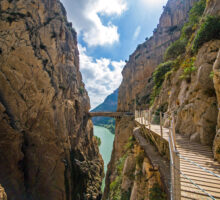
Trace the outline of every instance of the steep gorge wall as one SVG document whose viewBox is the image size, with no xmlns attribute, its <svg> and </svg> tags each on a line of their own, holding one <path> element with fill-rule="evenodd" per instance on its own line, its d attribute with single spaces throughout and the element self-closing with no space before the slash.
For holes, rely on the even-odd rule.
<svg viewBox="0 0 220 200">
<path fill-rule="evenodd" d="M 154 32 L 153 36 L 146 41 L 142 44 L 138 45 L 136 50 L 130 57 L 128 62 L 122 72 L 123 78 L 122 84 L 121 84 L 119 89 L 118 106 L 118 110 L 133 111 L 136 97 L 138 99 L 138 95 L 145 96 L 146 102 L 149 97 L 150 93 L 149 89 L 153 87 L 148 88 L 151 76 L 154 70 L 163 60 L 164 54 L 166 50 L 169 45 L 180 37 L 180 31 L 182 27 L 188 18 L 188 14 L 194 2 L 198 0 L 169 0 L 166 6 L 165 6 L 158 25 Z"/>
<path fill-rule="evenodd" d="M 0 0 L 0 7 L 0 183 L 4 188 L 9 199 L 57 200 L 64 199 L 69 200 L 99 199 L 103 169 L 103 162 L 99 153 L 97 143 L 93 136 L 92 122 L 86 117 L 90 108 L 89 99 L 79 71 L 79 60 L 76 33 L 66 18 L 66 12 L 59 0 L 34 0 L 30 1 L 20 0 Z"/>
<path fill-rule="evenodd" d="M 153 36 L 145 42 L 137 47 L 136 51 L 131 55 L 122 73 L 123 79 L 119 89 L 118 104 L 118 111 L 134 111 L 135 103 L 140 98 L 148 100 L 153 86 L 151 79 L 151 76 L 157 65 L 163 61 L 164 53 L 169 45 L 180 37 L 180 30 L 188 18 L 188 14 L 193 4 L 197 0 L 169 0 L 160 19 L 160 22 L 158 26 L 155 30 Z M 117 178 L 117 161 L 124 156 L 125 152 L 124 148 L 129 140 L 129 137 L 132 136 L 135 123 L 124 118 L 116 120 L 116 133 L 113 151 L 106 178 L 106 186 L 104 196 L 106 200 L 111 190 L 110 186 Z M 132 187 L 136 185 L 134 179 L 130 184 Z M 149 190 L 152 184 L 145 187 L 145 190 Z M 146 109 L 146 101 L 142 106 Z M 144 195 L 147 199 L 150 196 Z M 148 165 L 148 169 L 153 167 Z M 141 200 L 141 196 L 136 198 Z"/>
<path fill-rule="evenodd" d="M 188 136 L 190 141 L 192 141 L 211 146 L 213 149 L 213 153 L 216 159 L 220 160 L 219 119 L 218 115 L 219 111 L 219 67 L 220 35 L 214 37 L 218 38 L 211 38 L 200 47 L 196 53 L 192 53 L 191 51 L 194 39 L 200 29 L 200 28 L 209 15 L 218 18 L 220 21 L 220 1 L 211 0 L 206 2 L 206 8 L 195 32 L 191 37 L 192 37 L 187 46 L 186 53 L 183 55 L 179 64 L 175 64 L 174 68 L 167 77 L 164 82 L 159 96 L 154 103 L 152 110 L 157 110 L 166 105 L 168 113 L 173 112 L 175 113 L 176 123 L 176 131 L 181 134 Z M 192 72 L 186 74 L 186 68 L 190 69 L 194 68 Z M 208 32 L 214 30 L 205 30 L 208 36 Z M 214 24 L 213 26 L 218 26 L 220 25 Z"/>
</svg>

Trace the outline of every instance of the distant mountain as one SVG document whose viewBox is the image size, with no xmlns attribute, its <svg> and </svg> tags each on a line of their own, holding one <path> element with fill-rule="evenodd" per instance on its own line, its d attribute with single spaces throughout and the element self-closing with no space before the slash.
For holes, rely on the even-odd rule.
<svg viewBox="0 0 220 200">
<path fill-rule="evenodd" d="M 92 112 L 106 111 L 110 111 L 113 112 L 117 110 L 117 105 L 118 93 L 118 89 L 113 92 L 113 93 L 106 97 L 106 98 L 103 103 L 98 106 L 91 111 Z M 115 133 L 115 119 L 107 117 L 94 117 L 92 120 L 94 125 L 101 126 L 102 126 L 108 129 L 113 133 Z"/>
</svg>

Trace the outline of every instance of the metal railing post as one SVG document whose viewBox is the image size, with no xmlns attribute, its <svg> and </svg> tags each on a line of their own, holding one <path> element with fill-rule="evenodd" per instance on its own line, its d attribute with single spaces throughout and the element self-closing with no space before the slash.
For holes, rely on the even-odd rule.
<svg viewBox="0 0 220 200">
<path fill-rule="evenodd" d="M 145 123 L 143 121 L 143 109 L 141 112 L 141 124 Z"/>
<path fill-rule="evenodd" d="M 160 124 L 161 136 L 163 139 L 163 133 L 162 120 L 162 113 L 160 111 Z"/>
<path fill-rule="evenodd" d="M 172 113 L 172 132 L 173 140 L 175 148 L 176 148 L 176 138 L 175 125 L 174 113 Z"/>
<path fill-rule="evenodd" d="M 144 125 L 146 125 L 146 109 L 144 112 Z"/>
<path fill-rule="evenodd" d="M 171 166 L 170 164 L 171 170 L 171 200 L 180 200 L 181 198 L 181 193 L 180 176 L 180 172 L 179 174 L 180 166 L 180 159 L 178 155 L 178 152 L 176 148 L 176 143 L 175 130 L 175 126 L 174 117 L 172 114 L 172 119 L 171 128 L 169 128 L 169 140 L 170 156 L 170 160 Z"/>
<path fill-rule="evenodd" d="M 174 168 L 174 190 L 175 198 L 173 199 L 178 200 L 182 199 L 181 198 L 181 192 L 180 177 L 180 172 L 179 174 L 180 166 L 180 159 L 177 152 L 173 152 L 173 156 Z"/>
<path fill-rule="evenodd" d="M 140 111 L 139 109 L 139 114 L 138 119 L 139 117 L 139 123 L 140 121 Z"/>
</svg>

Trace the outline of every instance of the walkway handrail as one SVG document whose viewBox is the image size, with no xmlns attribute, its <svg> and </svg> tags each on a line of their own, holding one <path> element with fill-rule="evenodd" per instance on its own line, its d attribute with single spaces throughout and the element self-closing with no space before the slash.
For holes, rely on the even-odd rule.
<svg viewBox="0 0 220 200">
<path fill-rule="evenodd" d="M 176 144 L 175 127 L 174 115 L 172 115 L 171 128 L 169 128 L 169 142 L 170 160 L 171 180 L 170 194 L 171 200 L 180 200 L 181 197 L 180 174 L 176 169 L 175 171 L 175 167 L 178 167 L 180 170 L 180 160 L 178 156 L 179 153 L 178 152 L 176 148 Z M 151 113 L 149 110 L 143 111 L 138 110 L 140 111 L 135 110 L 135 119 L 138 119 L 141 124 L 143 124 L 147 125 L 146 122 L 147 120 L 148 122 L 149 130 L 151 130 Z M 160 112 L 160 128 L 161 136 L 163 139 L 163 133 L 162 116 L 162 112 Z M 147 117 L 146 115 L 147 113 Z"/>
<path fill-rule="evenodd" d="M 169 143 L 170 159 L 170 163 L 171 179 L 170 196 L 171 200 L 180 200 L 181 198 L 181 192 L 180 175 L 181 175 L 186 179 L 193 185 L 198 189 L 204 193 L 206 195 L 213 200 L 215 200 L 215 198 L 200 186 L 197 184 L 183 173 L 180 169 L 180 158 L 183 159 L 191 164 L 196 166 L 206 172 L 218 178 L 220 178 L 220 176 L 213 172 L 190 160 L 190 159 L 183 156 L 178 152 L 176 144 L 176 140 L 175 123 L 174 113 L 173 112 L 170 116 L 168 113 L 170 124 L 168 141 Z M 135 119 L 140 123 L 149 126 L 149 130 L 151 130 L 151 113 L 149 110 L 141 111 L 137 111 L 136 109 L 135 114 Z M 168 115 L 161 112 L 160 113 L 160 133 L 162 138 L 163 136 L 163 129 L 162 116 L 166 116 Z"/>
<path fill-rule="evenodd" d="M 176 168 L 180 169 L 180 159 L 178 156 L 179 152 L 177 151 L 176 144 L 175 128 L 174 115 L 172 115 L 171 128 L 169 128 L 169 143 L 170 157 L 170 161 L 171 179 L 171 200 L 180 200 L 181 198 L 181 189 L 180 178 L 180 174 L 176 169 Z"/>
<path fill-rule="evenodd" d="M 180 154 L 178 156 L 188 162 L 191 163 L 191 164 L 196 166 L 206 172 L 220 179 L 220 176 L 213 172 L 207 169 L 196 163 L 185 157 Z"/>
</svg>

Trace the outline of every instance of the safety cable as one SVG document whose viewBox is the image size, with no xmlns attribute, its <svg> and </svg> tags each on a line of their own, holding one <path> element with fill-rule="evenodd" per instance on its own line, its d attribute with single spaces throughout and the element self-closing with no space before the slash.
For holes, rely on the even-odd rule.
<svg viewBox="0 0 220 200">
<path fill-rule="evenodd" d="M 209 171 L 209 170 L 205 168 L 193 161 L 192 161 L 189 159 L 185 157 L 180 154 L 177 155 L 181 158 L 182 158 L 187 161 L 194 165 L 195 165 L 205 171 L 209 173 L 218 178 L 220 178 L 220 176 L 211 171 Z"/>
<path fill-rule="evenodd" d="M 180 170 L 173 165 L 174 168 L 178 171 L 179 171 L 179 173 L 183 175 L 185 179 L 186 178 L 188 180 L 195 186 L 204 193 L 209 196 L 212 200 L 216 200 L 214 197 L 207 192 L 205 191 L 207 190 L 205 190 L 195 183 L 188 177 L 182 172 L 180 171 L 182 170 Z"/>
</svg>

